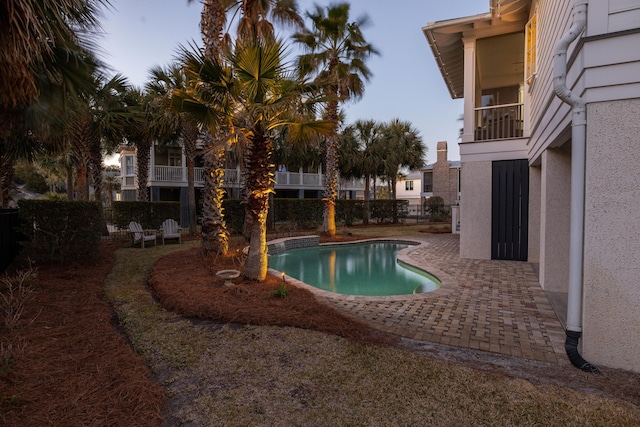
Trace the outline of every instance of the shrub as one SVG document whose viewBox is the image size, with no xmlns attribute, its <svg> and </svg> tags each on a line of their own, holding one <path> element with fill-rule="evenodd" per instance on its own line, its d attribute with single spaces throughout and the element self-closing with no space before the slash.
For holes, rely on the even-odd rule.
<svg viewBox="0 0 640 427">
<path fill-rule="evenodd" d="M 37 276 L 37 271 L 32 265 L 28 269 L 19 271 L 13 276 L 4 275 L 0 281 L 0 314 L 2 322 L 7 329 L 13 329 L 21 318 L 24 310 L 34 291 L 34 286 Z"/>
<path fill-rule="evenodd" d="M 336 220 L 344 223 L 345 226 L 351 226 L 357 221 L 362 221 L 364 217 L 364 200 L 341 200 L 337 200 L 336 207 Z"/>
<path fill-rule="evenodd" d="M 432 196 L 425 201 L 425 206 L 427 210 L 430 214 L 433 221 L 437 220 L 436 218 L 444 217 L 444 199 L 440 196 Z"/>
<path fill-rule="evenodd" d="M 276 222 L 293 222 L 298 227 L 307 229 L 316 227 L 322 224 L 324 207 L 322 199 L 275 199 L 271 208 L 274 212 L 274 218 Z"/>
<path fill-rule="evenodd" d="M 370 201 L 371 218 L 376 220 L 379 223 L 384 223 L 388 222 L 397 223 L 404 220 L 408 215 L 408 201 L 404 200 L 392 200 L 385 199 L 381 200 L 374 200 Z"/>
<path fill-rule="evenodd" d="M 129 222 L 134 221 L 140 223 L 144 229 L 158 229 L 164 220 L 169 219 L 173 219 L 180 222 L 180 202 L 155 202 L 133 201 L 120 201 L 118 202 L 113 202 L 113 220 L 114 224 L 123 229 L 128 228 Z"/>
<path fill-rule="evenodd" d="M 223 212 L 225 223 L 230 234 L 242 234 L 244 226 L 245 206 L 242 202 L 242 200 L 236 199 L 223 199 Z"/>
<path fill-rule="evenodd" d="M 48 262 L 68 263 L 73 261 L 92 262 L 100 251 L 101 234 L 104 227 L 104 223 L 101 206 L 95 202 L 46 200 L 19 200 L 20 216 L 23 223 L 23 232 L 27 237 L 26 252 L 35 258 Z"/>
<path fill-rule="evenodd" d="M 289 295 L 289 291 L 287 287 L 285 285 L 281 284 L 278 288 L 269 292 L 269 295 L 278 298 L 282 299 L 286 299 Z"/>
</svg>

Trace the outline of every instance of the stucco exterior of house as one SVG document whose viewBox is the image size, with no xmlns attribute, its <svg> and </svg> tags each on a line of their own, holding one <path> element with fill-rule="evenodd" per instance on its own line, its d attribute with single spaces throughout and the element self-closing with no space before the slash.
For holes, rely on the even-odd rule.
<svg viewBox="0 0 640 427">
<path fill-rule="evenodd" d="M 640 113 L 640 0 L 489 0 L 489 13 L 430 23 L 423 30 L 452 98 L 464 98 L 464 128 L 460 146 L 461 174 L 461 215 L 460 256 L 465 258 L 522 260 L 539 265 L 539 282 L 548 295 L 567 302 L 567 336 L 578 333 L 580 354 L 591 364 L 640 372 L 640 255 Z"/>
</svg>

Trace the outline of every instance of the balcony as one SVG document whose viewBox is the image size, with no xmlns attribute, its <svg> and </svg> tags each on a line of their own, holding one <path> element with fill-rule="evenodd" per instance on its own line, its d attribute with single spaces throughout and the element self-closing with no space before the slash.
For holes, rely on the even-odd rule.
<svg viewBox="0 0 640 427">
<path fill-rule="evenodd" d="M 179 166 L 159 166 L 155 165 L 154 170 L 153 181 L 170 182 L 183 182 L 183 168 Z"/>
<path fill-rule="evenodd" d="M 476 108 L 474 120 L 475 136 L 475 141 L 483 141 L 519 138 L 523 137 L 523 104 L 518 103 Z"/>
<path fill-rule="evenodd" d="M 275 172 L 276 188 L 294 188 L 321 189 L 323 185 L 323 174 L 319 173 L 312 173 L 288 172 Z M 156 165 L 152 169 L 151 185 L 156 185 L 160 183 L 169 184 L 173 184 L 182 183 L 186 186 L 187 178 L 187 172 L 186 168 L 175 166 L 168 166 Z M 242 184 L 242 173 L 237 169 L 225 169 L 224 178 L 224 187 L 231 187 L 240 188 Z M 364 188 L 364 179 L 351 179 L 349 180 L 339 179 L 339 184 L 342 188 L 355 189 L 360 189 Z M 204 184 L 203 168 L 197 166 L 194 170 L 194 180 L 196 185 L 200 186 Z M 127 181 L 127 185 L 132 184 Z"/>
</svg>

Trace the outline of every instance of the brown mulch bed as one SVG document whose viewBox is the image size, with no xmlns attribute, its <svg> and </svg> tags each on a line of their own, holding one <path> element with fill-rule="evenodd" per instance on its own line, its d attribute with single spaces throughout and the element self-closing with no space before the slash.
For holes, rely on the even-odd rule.
<svg viewBox="0 0 640 427">
<path fill-rule="evenodd" d="M 0 356 L 0 424 L 8 426 L 42 426 L 47 425 L 70 426 L 156 426 L 162 424 L 162 411 L 165 404 L 164 392 L 160 386 L 152 381 L 151 373 L 142 357 L 135 353 L 124 336 L 114 327 L 112 307 L 103 298 L 102 284 L 114 265 L 114 250 L 121 245 L 116 242 L 104 243 L 100 262 L 94 265 L 50 266 L 40 268 L 35 292 L 17 328 L 9 330 L 0 324 L 0 341 L 2 345 Z"/>
<path fill-rule="evenodd" d="M 198 247 L 174 253 L 158 261 L 154 267 L 149 282 L 158 301 L 167 309 L 189 318 L 210 319 L 227 323 L 297 327 L 331 333 L 363 343 L 390 345 L 397 343 L 396 337 L 371 328 L 319 302 L 311 292 L 295 285 L 283 283 L 282 279 L 268 275 L 265 281 L 261 282 L 250 281 L 241 277 L 234 279 L 232 286 L 224 286 L 224 280 L 216 277 L 214 271 L 238 268 L 238 263 L 231 257 L 218 257 L 204 255 Z M 279 298 L 271 294 L 284 284 L 287 290 L 287 298 Z M 189 271 L 188 278 L 185 277 L 185 271 Z"/>
</svg>

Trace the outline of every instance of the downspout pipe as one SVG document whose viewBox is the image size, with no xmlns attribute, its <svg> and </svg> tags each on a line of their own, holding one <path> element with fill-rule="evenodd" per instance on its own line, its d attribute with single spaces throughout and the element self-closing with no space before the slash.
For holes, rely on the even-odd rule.
<svg viewBox="0 0 640 427">
<path fill-rule="evenodd" d="M 584 100 L 570 90 L 566 85 L 567 69 L 567 51 L 569 46 L 582 33 L 586 26 L 588 0 L 576 0 L 573 5 L 573 19 L 571 27 L 560 39 L 554 48 L 553 79 L 555 94 L 564 102 L 570 105 L 572 114 L 571 181 L 570 237 L 569 272 L 567 319 L 565 349 L 568 357 L 573 365 L 584 371 L 595 373 L 599 372 L 597 368 L 585 360 L 578 352 L 578 344 L 582 334 L 583 263 L 584 239 L 585 174 L 586 150 L 586 106 Z"/>
</svg>

